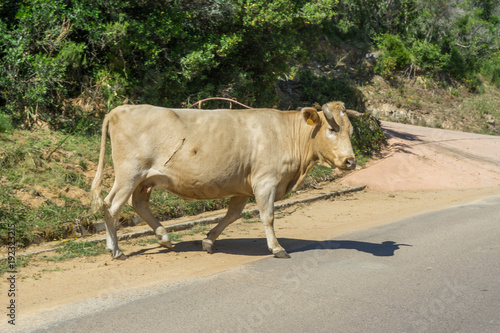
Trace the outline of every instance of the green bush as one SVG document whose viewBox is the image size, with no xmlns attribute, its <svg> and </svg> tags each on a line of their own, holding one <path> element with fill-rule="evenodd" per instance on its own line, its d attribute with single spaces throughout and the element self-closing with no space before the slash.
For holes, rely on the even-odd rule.
<svg viewBox="0 0 500 333">
<path fill-rule="evenodd" d="M 450 52 L 448 60 L 445 65 L 445 70 L 452 74 L 455 78 L 464 78 L 467 72 L 467 66 L 466 61 L 460 51 L 457 47 L 453 47 Z"/>
<path fill-rule="evenodd" d="M 429 42 L 420 40 L 416 40 L 411 47 L 411 51 L 415 64 L 419 67 L 424 70 L 428 70 L 432 72 L 439 72 L 445 67 L 448 62 L 449 58 L 449 54 L 443 54 L 440 47 L 438 45 L 429 43 Z"/>
<path fill-rule="evenodd" d="M 5 114 L 0 113 L 0 133 L 7 133 L 11 132 L 13 126 L 12 125 L 12 121 L 11 117 Z"/>
<path fill-rule="evenodd" d="M 386 145 L 387 141 L 382 129 L 380 121 L 371 115 L 366 114 L 361 117 L 353 118 L 351 120 L 354 130 L 352 141 L 354 151 L 356 156 L 366 156 L 371 157 L 376 152 L 380 151 L 382 147 Z"/>
<path fill-rule="evenodd" d="M 491 59 L 489 59 L 483 63 L 481 69 L 481 73 L 490 83 L 496 85 L 499 89 L 500 87 L 500 52 L 496 52 Z"/>
<path fill-rule="evenodd" d="M 336 78 L 329 78 L 315 75 L 311 70 L 300 70 L 295 79 L 301 82 L 303 86 L 303 94 L 302 99 L 305 104 L 310 105 L 316 103 L 323 104 L 332 101 L 341 101 L 352 108 L 358 109 L 363 107 L 361 102 L 362 98 L 362 94 L 356 87 L 353 82 Z"/>
<path fill-rule="evenodd" d="M 377 66 L 377 72 L 386 75 L 404 66 L 408 58 L 398 40 L 402 42 L 411 54 L 411 60 L 419 67 L 434 74 L 439 70 L 459 80 L 464 80 L 466 72 L 470 75 L 476 73 L 480 67 L 480 63 L 488 59 L 499 50 L 500 12 L 500 3 L 496 1 L 419 1 L 415 0 L 403 1 L 382 0 L 376 1 L 339 1 L 337 8 L 338 13 L 335 18 L 335 22 L 330 30 L 343 38 L 340 42 L 359 45 L 368 42 L 368 48 L 376 48 L 384 52 L 395 46 Z"/>
<path fill-rule="evenodd" d="M 387 75 L 397 69 L 402 69 L 411 62 L 411 58 L 410 53 L 401 40 L 399 36 L 389 34 L 385 34 L 380 37 L 377 40 L 378 49 L 380 50 L 381 56 L 375 67 L 375 72 L 386 76 Z"/>
</svg>

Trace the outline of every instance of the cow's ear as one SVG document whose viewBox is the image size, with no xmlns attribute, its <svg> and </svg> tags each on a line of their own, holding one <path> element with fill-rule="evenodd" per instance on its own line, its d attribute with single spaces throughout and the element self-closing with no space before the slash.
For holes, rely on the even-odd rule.
<svg viewBox="0 0 500 333">
<path fill-rule="evenodd" d="M 307 124 L 313 126 L 319 125 L 321 122 L 321 120 L 316 109 L 311 107 L 303 107 L 301 111 L 303 117 Z"/>
</svg>

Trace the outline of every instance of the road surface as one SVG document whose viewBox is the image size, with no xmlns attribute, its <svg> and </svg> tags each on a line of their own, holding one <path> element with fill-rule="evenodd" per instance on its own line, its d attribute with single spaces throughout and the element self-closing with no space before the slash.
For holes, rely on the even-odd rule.
<svg viewBox="0 0 500 333">
<path fill-rule="evenodd" d="M 267 258 L 206 277 L 163 286 L 149 297 L 129 302 L 125 297 L 122 304 L 108 308 L 104 307 L 98 312 L 38 330 L 38 332 L 289 332 L 500 332 L 500 197 L 492 197 L 480 201 L 414 217 L 386 225 L 346 234 L 329 241 L 311 243 L 291 251 L 293 258 L 286 260 Z"/>
</svg>

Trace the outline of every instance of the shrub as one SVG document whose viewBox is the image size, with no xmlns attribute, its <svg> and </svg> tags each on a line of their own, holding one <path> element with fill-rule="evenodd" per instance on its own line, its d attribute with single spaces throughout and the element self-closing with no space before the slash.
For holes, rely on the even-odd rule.
<svg viewBox="0 0 500 333">
<path fill-rule="evenodd" d="M 10 133 L 12 129 L 12 121 L 10 117 L 8 115 L 0 113 L 0 133 Z"/>
<path fill-rule="evenodd" d="M 384 34 L 380 37 L 376 39 L 377 45 L 381 53 L 380 59 L 375 67 L 375 72 L 384 75 L 388 74 L 396 69 L 401 69 L 410 63 L 411 60 L 410 53 L 403 43 L 397 35 Z"/>
<path fill-rule="evenodd" d="M 482 65 L 481 70 L 482 75 L 492 84 L 494 84 L 496 87 L 500 88 L 500 52 L 498 52 L 494 54 L 494 56 L 490 59 L 486 60 Z"/>
<path fill-rule="evenodd" d="M 351 120 L 354 130 L 352 141 L 354 151 L 356 156 L 372 156 L 372 154 L 379 151 L 387 142 L 386 137 L 384 136 L 380 121 L 371 115 L 366 114 L 358 118 L 352 118 Z"/>
<path fill-rule="evenodd" d="M 466 62 L 463 56 L 459 50 L 455 47 L 453 47 L 449 53 L 449 57 L 445 65 L 445 70 L 449 72 L 456 78 L 464 78 L 467 72 L 467 67 Z"/>
<path fill-rule="evenodd" d="M 363 96 L 353 83 L 347 80 L 317 76 L 309 70 L 302 70 L 297 74 L 296 79 L 302 83 L 304 92 L 303 93 L 302 99 L 305 104 L 311 105 L 315 103 L 323 104 L 332 101 L 341 101 L 353 108 L 357 109 L 362 108 L 361 101 Z"/>
<path fill-rule="evenodd" d="M 433 72 L 437 72 L 442 70 L 447 63 L 449 59 L 449 54 L 443 54 L 439 46 L 438 45 L 429 43 L 425 41 L 416 40 L 411 48 L 411 52 L 413 56 L 415 64 L 419 67 L 424 70 L 429 70 Z"/>
</svg>

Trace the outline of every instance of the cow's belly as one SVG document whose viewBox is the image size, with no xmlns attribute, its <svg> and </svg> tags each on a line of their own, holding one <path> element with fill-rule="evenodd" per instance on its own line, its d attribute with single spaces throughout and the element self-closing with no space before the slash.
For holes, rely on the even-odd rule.
<svg viewBox="0 0 500 333">
<path fill-rule="evenodd" d="M 140 186 L 147 188 L 158 188 L 166 190 L 186 200 L 209 200 L 218 199 L 236 196 L 244 196 L 253 197 L 252 187 L 245 181 L 244 177 L 230 177 L 218 179 L 192 177 L 187 175 L 157 174 L 143 181 Z"/>
<path fill-rule="evenodd" d="M 206 174 L 202 173 L 195 174 L 190 172 L 189 167 L 182 170 L 163 172 L 152 169 L 148 172 L 148 175 L 140 185 L 146 189 L 159 188 L 166 190 L 186 200 L 210 200 L 238 196 L 254 197 L 253 189 L 268 185 L 273 183 L 276 184 L 275 191 L 275 199 L 279 200 L 289 193 L 292 189 L 297 179 L 291 175 L 287 176 L 281 175 L 279 182 L 275 173 L 266 173 L 257 177 L 248 174 L 240 173 L 210 173 Z"/>
<path fill-rule="evenodd" d="M 231 183 L 203 183 L 199 182 L 193 183 L 187 183 L 185 182 L 177 183 L 165 177 L 155 179 L 154 187 L 166 190 L 186 200 L 192 201 L 201 200 L 211 200 L 237 196 L 254 197 L 254 194 L 251 186 L 243 182 Z M 286 183 L 280 183 L 275 190 L 275 200 L 279 200 L 281 199 L 291 192 L 292 186 Z"/>
<path fill-rule="evenodd" d="M 164 189 L 186 200 L 210 200 L 219 199 L 236 196 L 242 196 L 253 197 L 253 194 L 251 190 L 245 190 L 245 187 L 242 185 L 238 187 L 228 187 L 221 184 L 213 183 L 209 184 L 185 185 L 179 186 L 173 183 L 157 186 Z"/>
</svg>

